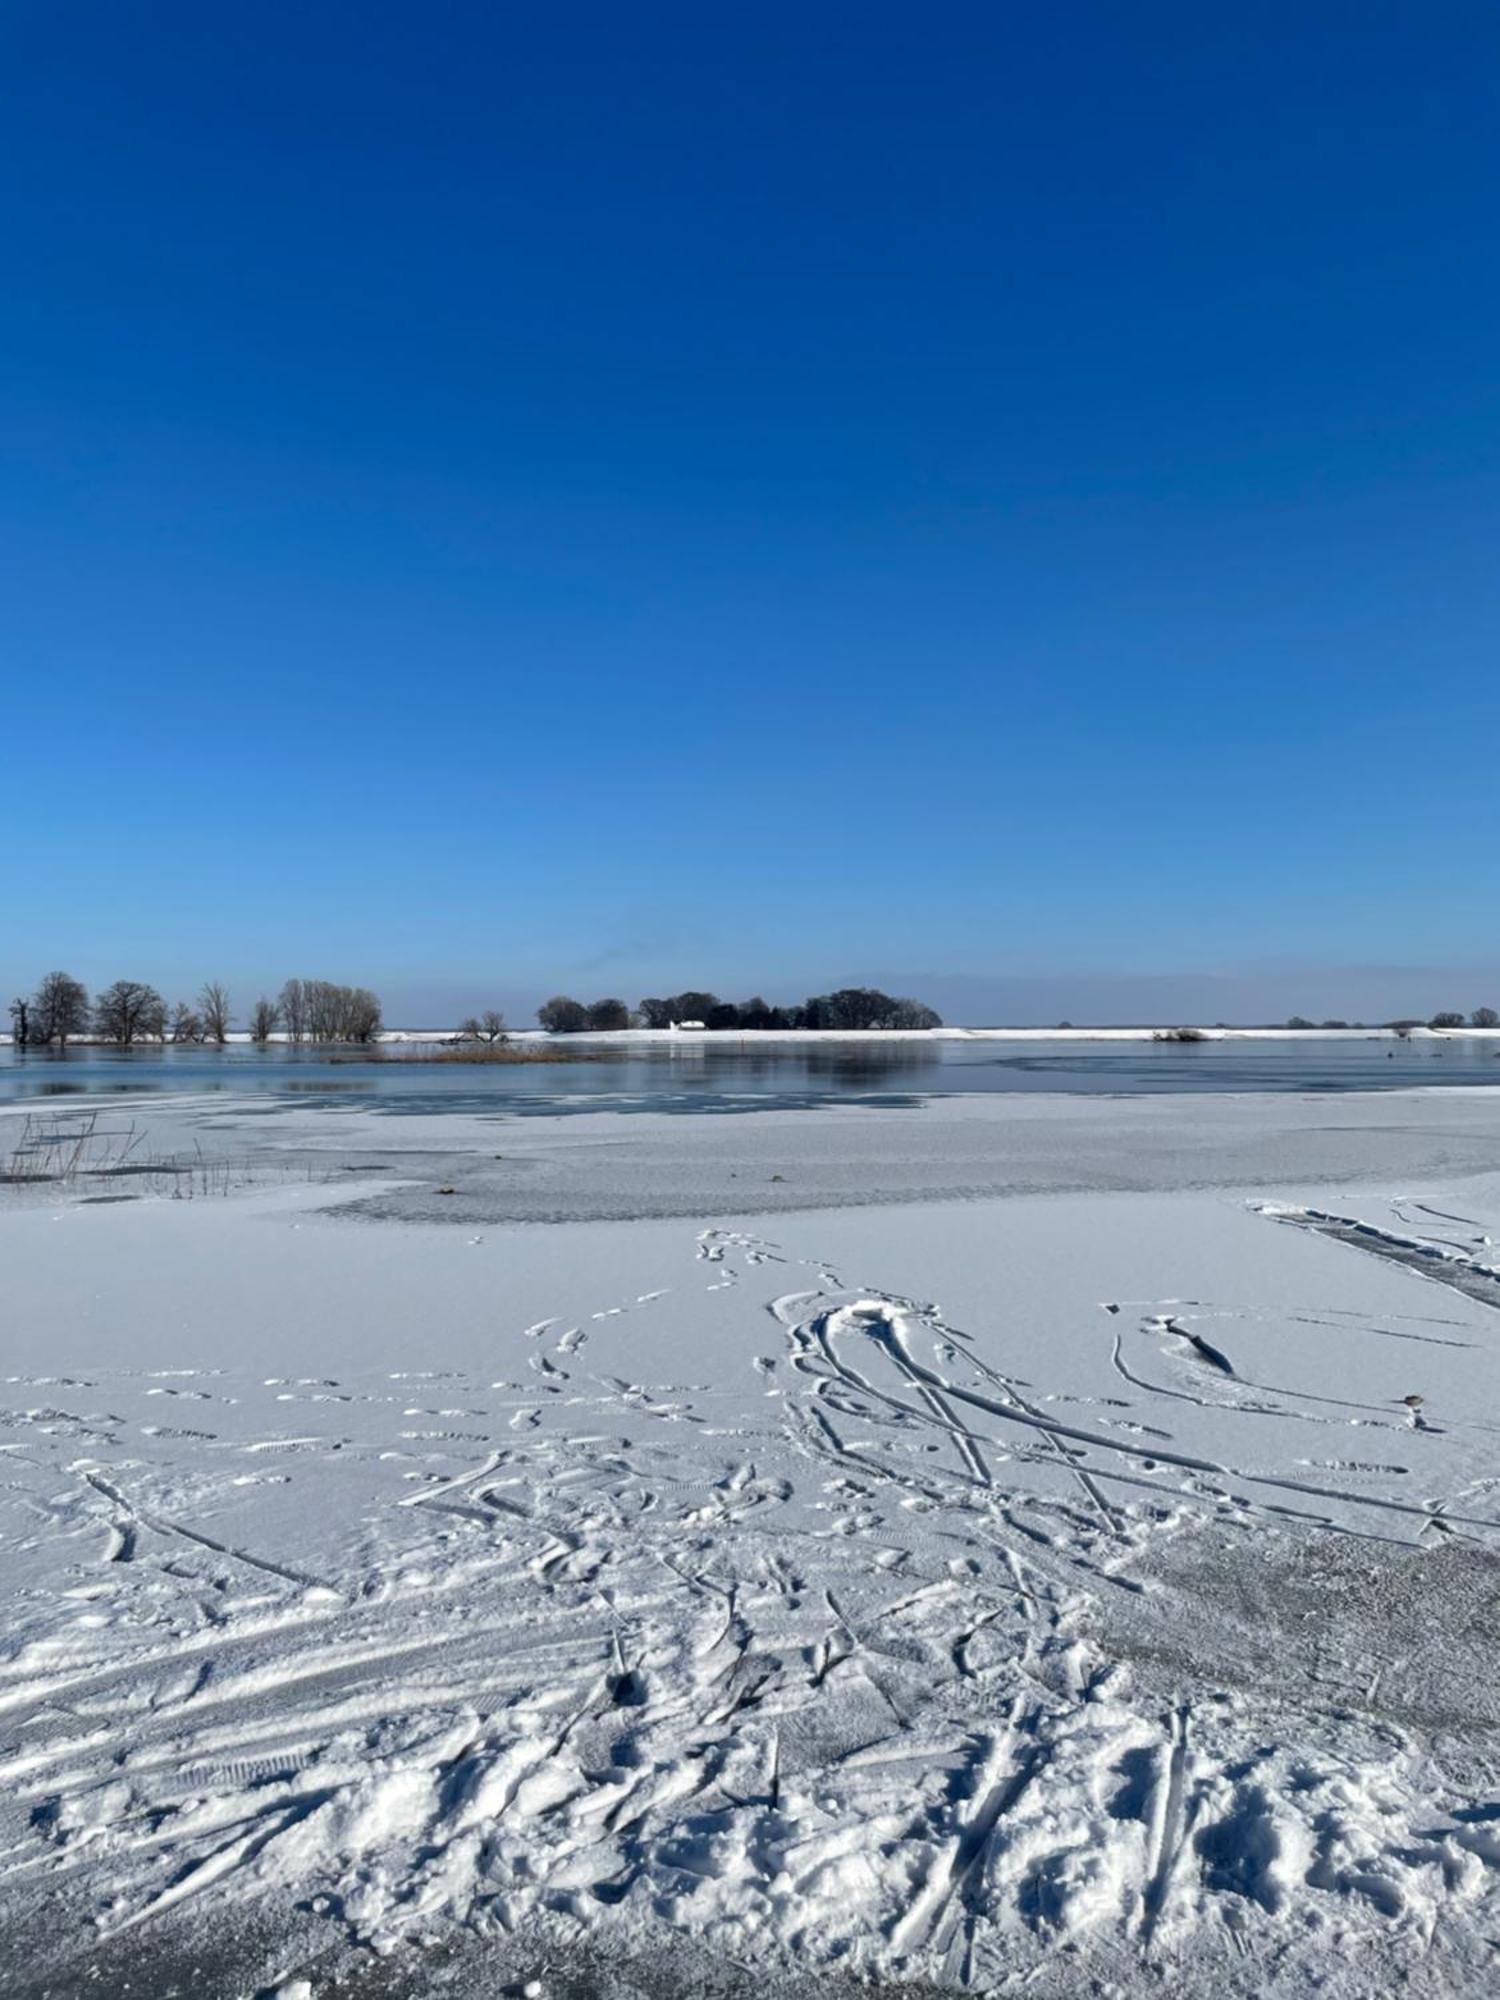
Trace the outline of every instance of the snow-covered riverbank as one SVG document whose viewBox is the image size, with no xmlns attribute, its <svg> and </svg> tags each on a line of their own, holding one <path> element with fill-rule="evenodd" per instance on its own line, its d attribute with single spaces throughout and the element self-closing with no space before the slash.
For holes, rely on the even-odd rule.
<svg viewBox="0 0 1500 2000">
<path fill-rule="evenodd" d="M 737 1029 L 631 1029 L 564 1039 L 648 1045 L 688 1041 L 757 1047 L 781 1044 L 977 1041 L 982 1042 L 1147 1042 L 1178 1037 L 1182 1029 L 1175 1023 L 1113 1027 L 961 1027 L 854 1031 L 799 1029 L 751 1032 Z M 1500 1040 L 1500 1028 L 1372 1028 L 1201 1027 L 1193 1031 L 1209 1041 L 1318 1041 L 1418 1039 L 1455 1039 Z M 431 1032 L 391 1031 L 384 1040 L 433 1040 Z"/>
<path fill-rule="evenodd" d="M 782 1029 L 771 1031 L 636 1028 L 551 1037 L 538 1027 L 507 1030 L 507 1040 L 642 1047 L 684 1044 L 774 1050 L 778 1045 L 979 1042 L 1018 1043 L 1136 1043 L 1173 1039 L 1182 1032 L 1176 1023 L 1114 1027 L 944 1027 L 933 1029 L 854 1030 Z M 1371 1027 L 1352 1028 L 1204 1027 L 1193 1030 L 1206 1041 L 1249 1042 L 1383 1041 L 1413 1039 L 1500 1042 L 1500 1028 Z M 385 1030 L 373 1039 L 380 1045 L 440 1045 L 460 1040 L 454 1029 L 399 1028 Z M 225 1039 L 229 1045 L 249 1046 L 253 1038 L 245 1031 L 231 1031 Z M 76 1036 L 74 1046 L 109 1047 L 88 1036 Z M 289 1037 L 278 1031 L 267 1038 L 272 1045 L 285 1045 Z M 0 1033 L 0 1044 L 12 1045 L 13 1036 Z"/>
<path fill-rule="evenodd" d="M 246 1929 L 228 1993 L 328 1978 L 379 1952 L 411 1995 L 477 1936 L 491 1990 L 534 1977 L 562 1994 L 572 1964 L 614 1962 L 621 1981 L 665 1950 L 757 1992 L 805 1993 L 839 1972 L 973 1990 L 1260 1993 L 1485 1990 L 1500 1910 L 1493 1612 L 1500 1581 L 1500 1192 L 1493 1099 L 1455 1094 L 1307 1102 L 999 1100 L 910 1111 L 526 1125 L 440 1115 L 416 1121 L 184 1101 L 157 1113 L 226 1146 L 259 1129 L 257 1173 L 224 1198 L 98 1202 L 30 1189 L 0 1207 L 4 1345 L 0 1866 L 34 1983 L 134 1974 Z M 1059 1186 L 1075 1161 L 1136 1155 L 1144 1192 L 1019 1193 L 1031 1154 Z M 646 1195 L 681 1146 L 684 1191 L 654 1220 Z M 525 1226 L 505 1219 L 509 1212 L 636 1216 Z M 864 1174 L 872 1204 L 829 1207 Z"/>
</svg>

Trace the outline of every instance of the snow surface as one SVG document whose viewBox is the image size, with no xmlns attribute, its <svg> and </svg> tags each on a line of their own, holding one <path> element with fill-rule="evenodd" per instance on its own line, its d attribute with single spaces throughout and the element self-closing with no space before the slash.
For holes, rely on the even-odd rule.
<svg viewBox="0 0 1500 2000">
<path fill-rule="evenodd" d="M 237 1956 L 184 1991 L 318 1993 L 374 1955 L 415 1995 L 462 1965 L 465 1991 L 667 1992 L 629 1971 L 663 1953 L 704 1969 L 670 1991 L 830 1991 L 838 1974 L 973 1991 L 1253 1993 L 1493 1990 L 1500 1852 L 1496 1607 L 1500 1602 L 1500 1191 L 1493 1098 L 1418 1093 L 1305 1102 L 976 1099 L 904 1112 L 530 1121 L 279 1111 L 217 1099 L 151 1107 L 176 1137 L 258 1149 L 229 1195 L 120 1201 L 30 1190 L 0 1205 L 0 1568 L 7 1610 L 0 1673 L 0 1846 L 11 1990 L 169 1990 L 162 1967 L 233 1936 Z M 1147 1192 L 990 1193 L 986 1157 L 1044 1155 L 1056 1183 L 1136 1147 Z M 648 1181 L 677 1148 L 701 1199 L 652 1216 Z M 505 1221 L 505 1197 L 541 1179 L 561 1223 Z M 723 1196 L 738 1171 L 756 1175 L 736 1211 Z M 633 1219 L 609 1221 L 611 1170 Z M 863 1176 L 874 1199 L 828 1206 Z"/>
</svg>

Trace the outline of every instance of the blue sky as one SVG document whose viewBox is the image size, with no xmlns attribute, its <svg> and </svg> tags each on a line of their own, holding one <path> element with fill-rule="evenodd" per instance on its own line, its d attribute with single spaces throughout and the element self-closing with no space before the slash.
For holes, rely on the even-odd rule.
<svg viewBox="0 0 1500 2000">
<path fill-rule="evenodd" d="M 184 990 L 213 975 L 246 992 L 296 971 L 377 983 L 406 1015 L 565 988 L 641 993 L 691 982 L 793 995 L 843 979 L 972 979 L 979 1012 L 1039 979 L 1117 995 L 1156 974 L 1217 974 L 1227 1015 L 1357 985 L 1349 1011 L 1410 1004 L 1400 968 L 1433 967 L 1433 1006 L 1495 971 L 1500 285 L 1500 13 L 1487 4 L 801 6 L 147 5 L 12 6 L 0 27 L 0 602 L 0 810 L 7 861 L 0 980 L 26 986 L 52 964 Z"/>
</svg>

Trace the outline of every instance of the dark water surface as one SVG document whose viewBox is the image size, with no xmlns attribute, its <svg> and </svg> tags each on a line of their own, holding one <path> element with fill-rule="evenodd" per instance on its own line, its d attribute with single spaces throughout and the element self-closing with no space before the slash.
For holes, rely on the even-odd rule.
<svg viewBox="0 0 1500 2000">
<path fill-rule="evenodd" d="M 1199 1043 L 1040 1041 L 1022 1043 L 743 1043 L 610 1049 L 587 1061 L 483 1066 L 414 1060 L 400 1048 L 372 1061 L 359 1054 L 279 1047 L 72 1049 L 63 1054 L 0 1047 L 0 1102 L 102 1097 L 123 1093 L 230 1092 L 305 1103 L 369 1105 L 396 1113 L 447 1109 L 556 1115 L 589 1110 L 735 1110 L 811 1106 L 837 1099 L 901 1105 L 936 1095 L 1030 1091 L 1094 1094 L 1347 1091 L 1421 1086 L 1500 1085 L 1500 1046 L 1490 1040 L 1381 1041 L 1352 1035 L 1346 1039 Z"/>
</svg>

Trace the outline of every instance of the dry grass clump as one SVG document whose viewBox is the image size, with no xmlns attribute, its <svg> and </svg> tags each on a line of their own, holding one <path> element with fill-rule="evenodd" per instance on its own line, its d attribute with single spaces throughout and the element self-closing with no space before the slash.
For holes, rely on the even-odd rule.
<svg viewBox="0 0 1500 2000">
<path fill-rule="evenodd" d="M 460 1045 L 401 1050 L 373 1049 L 367 1053 L 343 1054 L 329 1058 L 334 1063 L 501 1065 L 543 1063 L 565 1063 L 616 1058 L 620 1051 L 593 1047 L 573 1048 L 551 1043 L 527 1044 L 501 1043 L 492 1045 Z"/>
<path fill-rule="evenodd" d="M 139 1193 L 183 1199 L 227 1194 L 252 1178 L 246 1164 L 206 1154 L 196 1140 L 192 1153 L 169 1155 L 141 1150 L 146 1133 L 133 1122 L 120 1128 L 103 1124 L 97 1111 L 84 1114 L 26 1115 L 19 1136 L 7 1155 L 0 1155 L 0 1186 L 26 1189 L 55 1188 L 78 1194 L 93 1182 L 127 1182 Z M 93 1194 L 90 1200 L 127 1198 Z"/>
</svg>

